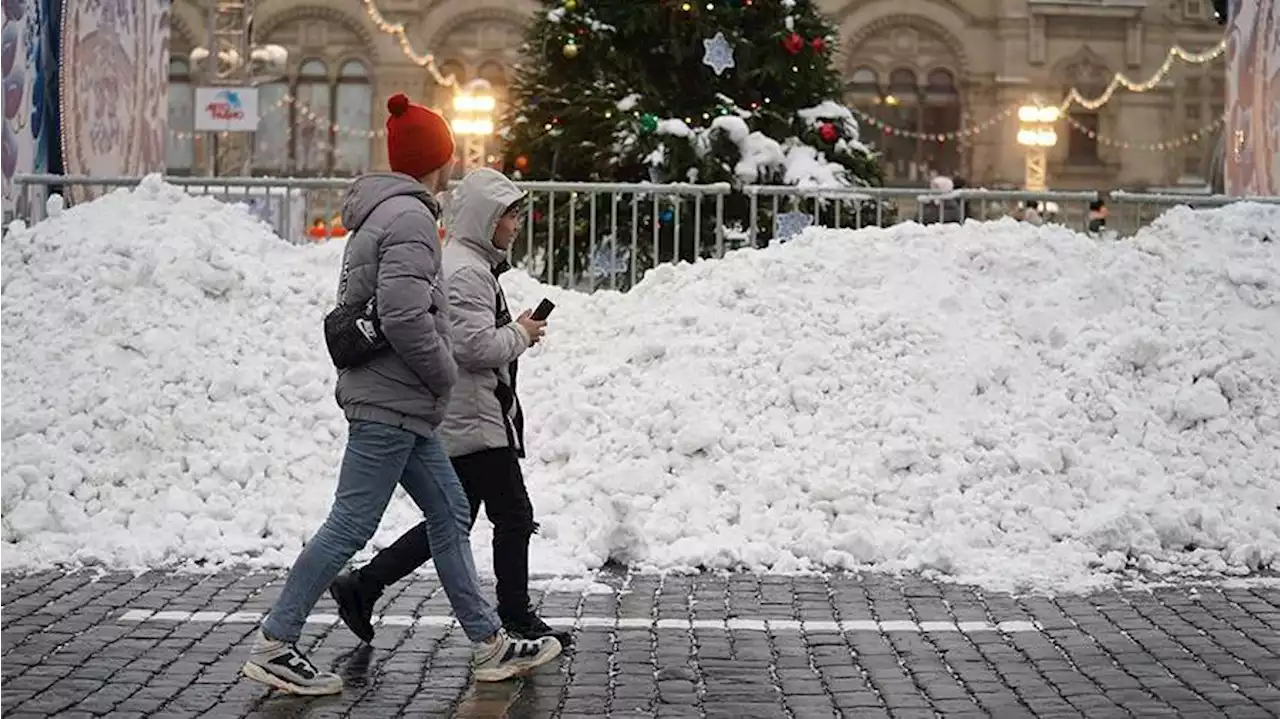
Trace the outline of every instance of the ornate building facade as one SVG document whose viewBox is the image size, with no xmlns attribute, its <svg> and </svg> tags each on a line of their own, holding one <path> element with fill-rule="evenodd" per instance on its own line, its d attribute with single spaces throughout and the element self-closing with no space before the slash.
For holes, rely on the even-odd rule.
<svg viewBox="0 0 1280 719">
<path fill-rule="evenodd" d="M 1014 108 L 1035 96 L 1057 104 L 1074 85 L 1086 98 L 1099 95 L 1117 71 L 1139 82 L 1156 73 L 1174 44 L 1196 53 L 1215 45 L 1223 35 L 1206 0 L 817 0 L 837 26 L 848 102 L 864 116 L 863 137 L 881 152 L 891 186 L 922 185 L 935 173 L 963 176 L 973 185 L 1016 186 L 1022 182 L 1023 154 L 1015 140 L 1018 122 Z M 289 52 L 288 73 L 259 92 L 263 119 L 254 139 L 253 171 L 260 174 L 341 175 L 386 166 L 383 144 L 368 135 L 385 121 L 384 98 L 398 90 L 447 109 L 452 94 L 406 54 L 399 39 L 376 22 L 369 2 L 390 22 L 404 24 L 409 47 L 434 53 L 441 73 L 467 80 L 481 76 L 491 82 L 500 103 L 517 59 L 526 21 L 538 6 L 529 0 L 258 0 L 253 40 L 283 45 Z M 1056 188 L 1138 188 L 1203 184 L 1212 148 L 1211 132 L 1197 142 L 1187 138 L 1221 117 L 1226 97 L 1222 59 L 1198 66 L 1177 64 L 1163 81 L 1143 94 L 1121 90 L 1095 111 L 1076 105 L 1058 126 L 1059 141 L 1049 154 L 1049 184 Z M 209 0 L 174 0 L 172 25 L 169 168 L 174 173 L 203 173 L 202 139 L 190 137 L 195 82 L 187 55 L 206 42 Z"/>
</svg>

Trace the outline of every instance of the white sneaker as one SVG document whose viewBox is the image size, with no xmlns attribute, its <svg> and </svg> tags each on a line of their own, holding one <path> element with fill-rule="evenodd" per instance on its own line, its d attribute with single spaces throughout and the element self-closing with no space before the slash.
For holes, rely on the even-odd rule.
<svg viewBox="0 0 1280 719">
<path fill-rule="evenodd" d="M 262 631 L 258 629 L 251 651 L 251 656 L 242 668 L 243 675 L 251 679 L 287 692 L 300 695 L 320 695 L 337 694 L 343 692 L 343 680 L 332 672 L 321 672 L 291 644 L 266 638 Z"/>
<path fill-rule="evenodd" d="M 476 642 L 472 663 L 475 679 L 479 682 L 497 682 L 526 674 L 533 669 L 554 660 L 562 651 L 561 645 L 554 637 L 546 637 L 536 640 L 526 640 L 513 638 L 504 631 L 500 631 L 490 642 Z"/>
</svg>

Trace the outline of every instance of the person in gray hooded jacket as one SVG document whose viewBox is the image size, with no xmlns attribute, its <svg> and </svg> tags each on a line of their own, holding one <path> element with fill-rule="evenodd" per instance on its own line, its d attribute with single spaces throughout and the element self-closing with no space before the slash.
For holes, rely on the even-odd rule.
<svg viewBox="0 0 1280 719">
<path fill-rule="evenodd" d="M 349 232 L 338 290 L 338 304 L 363 306 L 376 297 L 377 316 L 388 347 L 362 364 L 340 370 L 335 395 L 349 422 L 349 435 L 330 515 L 300 553 L 274 606 L 261 625 L 242 673 L 252 679 L 299 695 L 341 693 L 343 680 L 334 673 L 320 671 L 295 648 L 310 610 L 347 561 L 373 536 L 397 485 L 401 485 L 426 516 L 423 530 L 430 538 L 437 573 L 463 630 L 474 645 L 472 667 L 477 681 L 497 681 L 523 673 L 557 657 L 562 647 L 552 638 L 537 642 L 511 638 L 480 591 L 469 539 L 471 521 L 466 496 L 437 433 L 458 379 L 453 356 L 448 302 L 442 284 L 437 216 L 440 208 L 428 190 L 445 188 L 455 144 L 442 116 L 409 102 L 402 93 L 388 101 L 387 142 L 392 173 L 371 173 L 354 181 L 343 203 L 343 221 Z"/>
<path fill-rule="evenodd" d="M 528 553 L 530 538 L 537 528 L 519 462 L 523 454 L 523 415 L 516 393 L 517 358 L 542 337 L 546 322 L 531 319 L 529 310 L 513 321 L 497 277 L 509 267 L 505 255 L 517 233 L 524 195 L 507 177 L 489 168 L 470 172 L 453 194 L 450 223 L 444 253 L 444 273 L 448 287 L 451 327 L 459 378 L 439 432 L 470 501 L 470 519 L 474 522 L 482 505 L 494 526 L 493 545 L 499 616 L 508 632 L 526 639 L 553 637 L 563 645 L 571 641 L 569 633 L 552 629 L 530 609 Z M 425 524 L 411 529 L 362 568 L 335 580 L 329 591 L 339 606 L 339 615 L 358 637 L 371 642 L 374 632 L 371 620 L 374 604 L 387 586 L 405 577 L 432 557 L 436 544 Z"/>
</svg>

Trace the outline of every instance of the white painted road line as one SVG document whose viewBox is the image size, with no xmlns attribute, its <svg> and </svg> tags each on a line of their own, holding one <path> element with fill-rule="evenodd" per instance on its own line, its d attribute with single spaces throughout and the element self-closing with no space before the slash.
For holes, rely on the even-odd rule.
<svg viewBox="0 0 1280 719">
<path fill-rule="evenodd" d="M 1017 633 L 1042 631 L 1038 624 L 1030 621 L 978 622 L 926 621 L 922 622 L 858 620 L 840 621 L 813 621 L 733 618 L 726 620 L 702 620 L 596 617 L 545 617 L 544 621 L 553 626 L 586 628 L 656 630 L 705 630 L 763 632 L 837 632 L 841 633 L 862 632 L 892 633 L 949 632 L 973 633 L 986 632 Z M 256 623 L 262 621 L 263 614 L 251 612 L 228 613 L 211 611 L 191 612 L 132 609 L 124 612 L 118 619 L 122 622 L 228 623 Z M 452 627 L 458 623 L 450 615 L 381 615 L 374 622 L 386 626 Z M 340 620 L 334 614 L 312 614 L 306 621 L 311 624 L 332 625 Z"/>
</svg>

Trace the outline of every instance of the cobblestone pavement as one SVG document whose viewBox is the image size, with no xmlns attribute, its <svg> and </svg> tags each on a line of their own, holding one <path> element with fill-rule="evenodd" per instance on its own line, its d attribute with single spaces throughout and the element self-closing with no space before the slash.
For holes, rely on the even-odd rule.
<svg viewBox="0 0 1280 719">
<path fill-rule="evenodd" d="M 872 575 L 793 578 L 773 575 L 599 576 L 617 592 L 539 592 L 541 614 L 577 624 L 576 645 L 556 664 L 526 679 L 472 689 L 468 677 L 469 645 L 451 620 L 446 599 L 435 581 L 421 576 L 392 588 L 374 645 L 364 647 L 334 619 L 327 596 L 317 608 L 302 642 L 315 661 L 344 675 L 348 687 L 340 698 L 300 699 L 269 691 L 238 676 L 255 622 L 280 590 L 280 574 L 228 571 L 210 575 L 49 573 L 3 578 L 2 708 L 4 717 L 293 716 L 628 717 L 1082 717 L 1171 716 L 1280 717 L 1280 588 L 1179 587 L 1056 598 L 1019 598 L 958 586 Z"/>
</svg>

